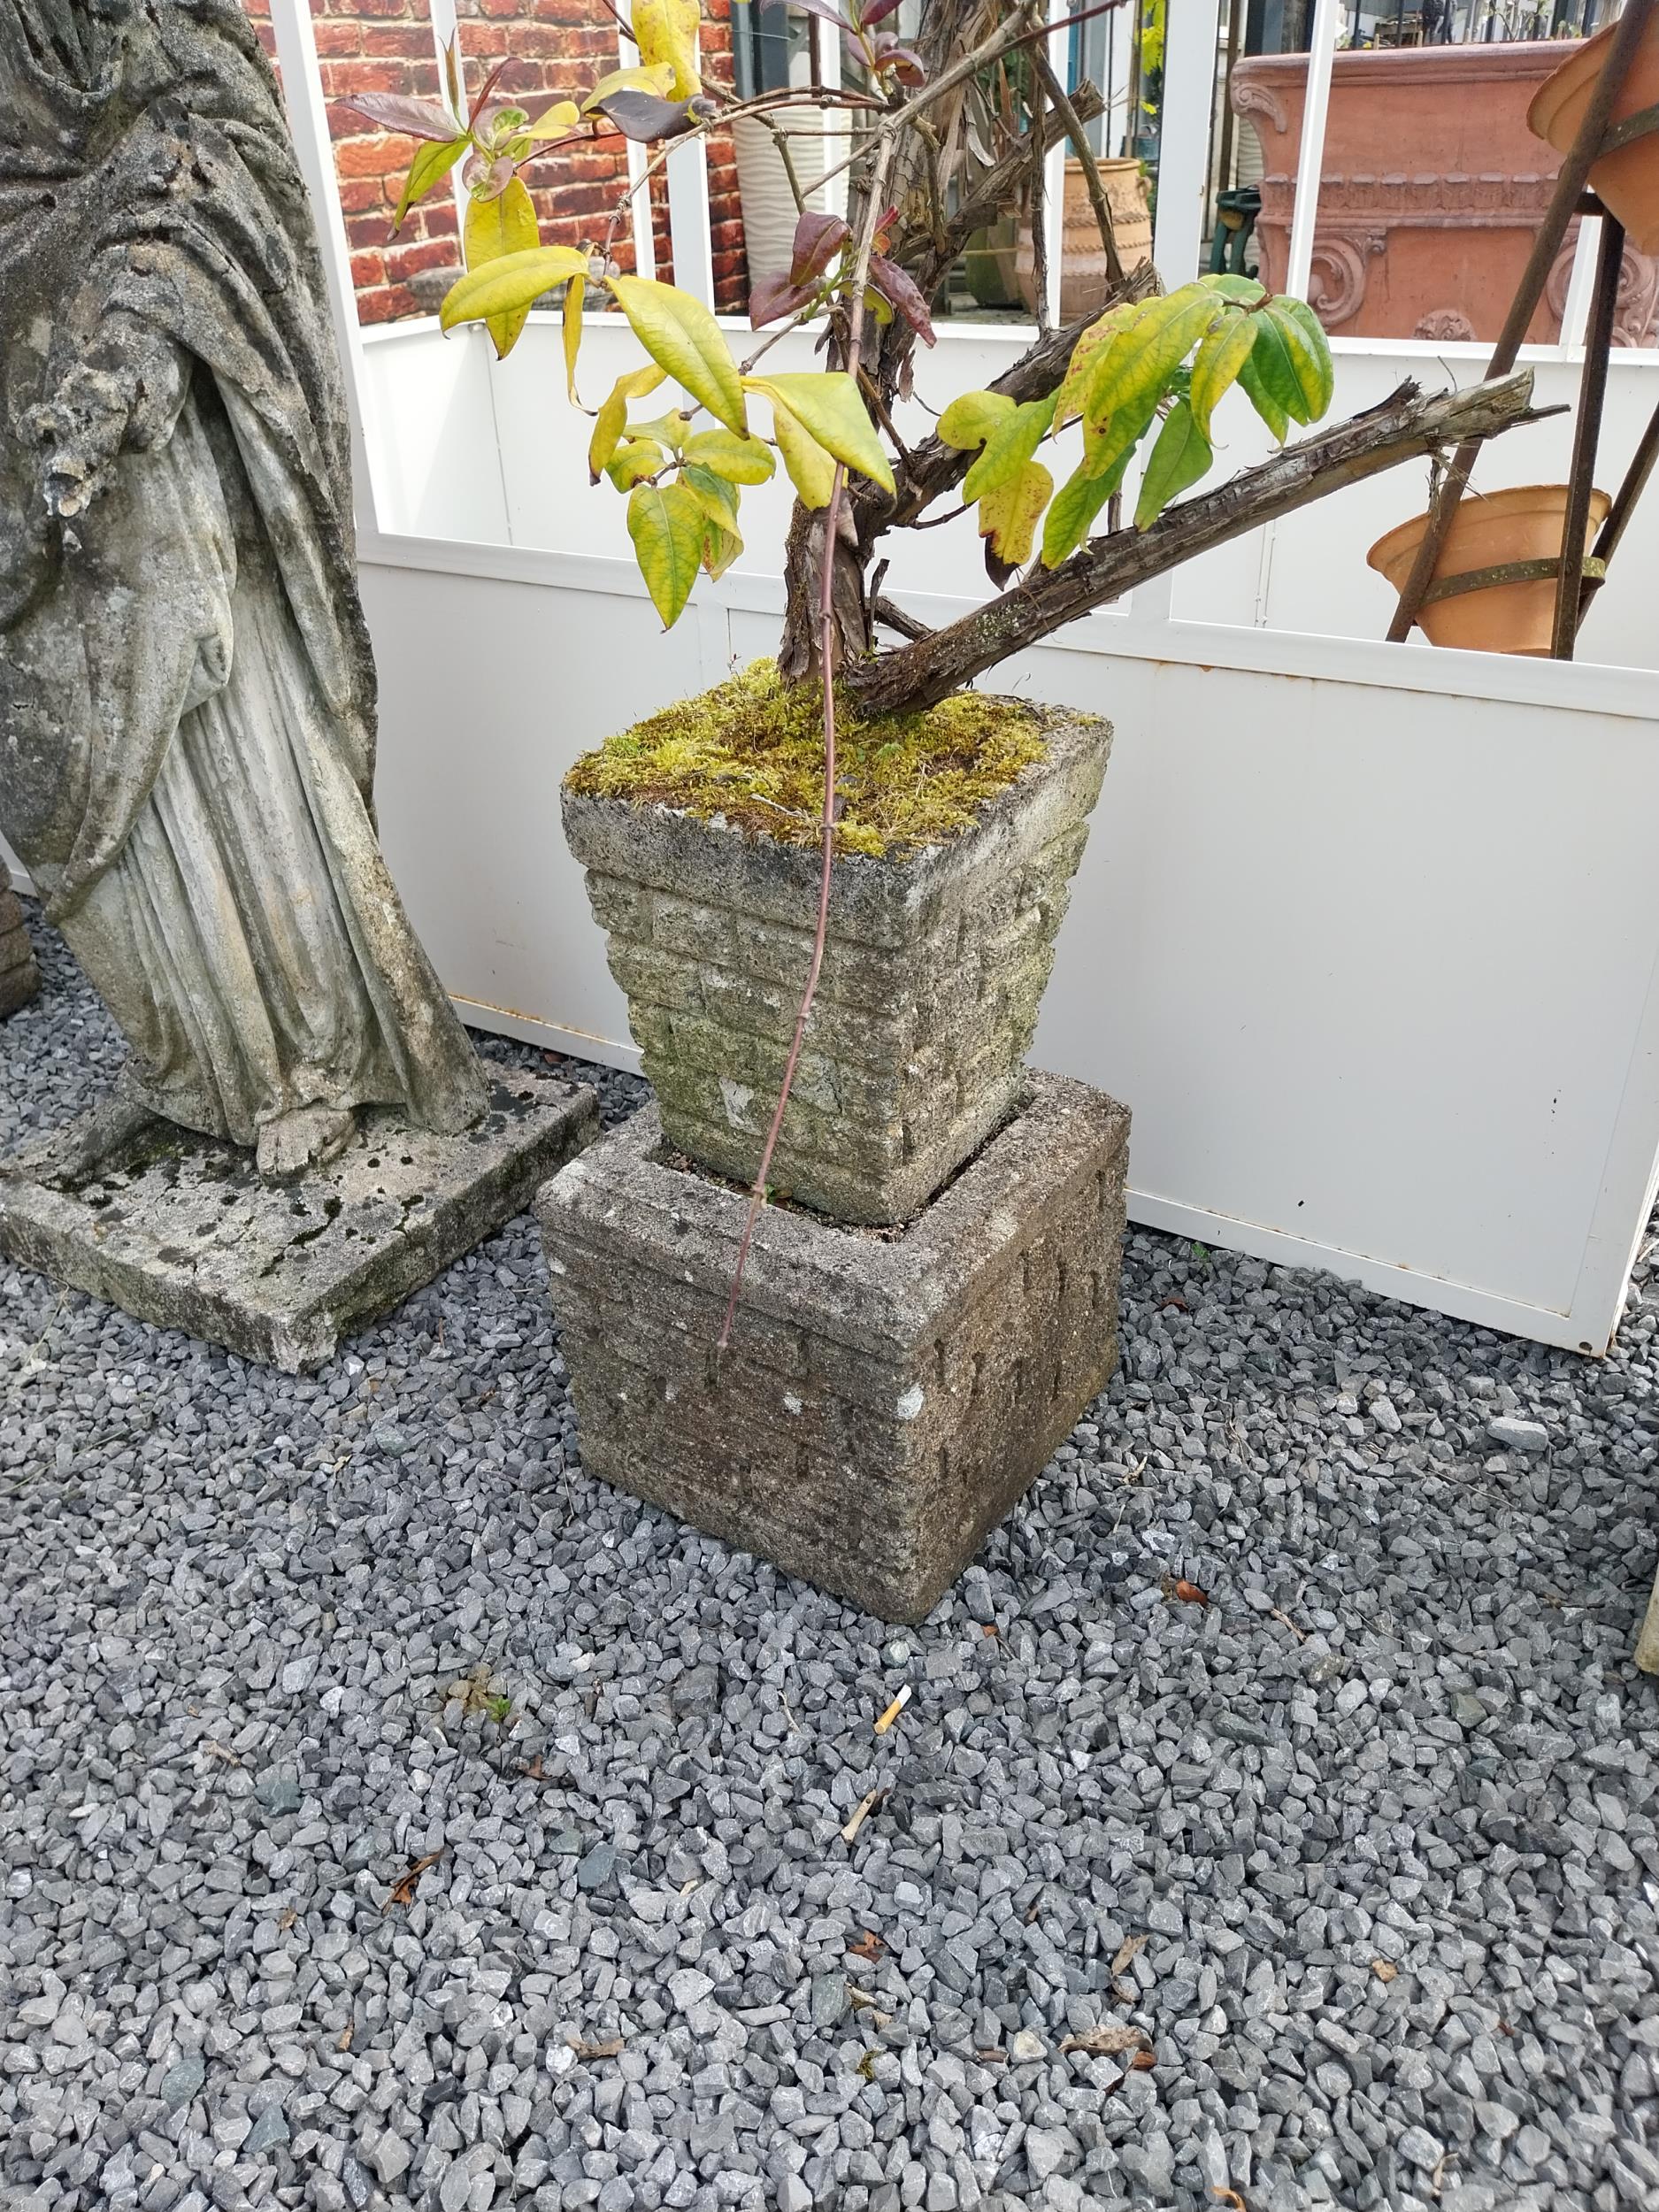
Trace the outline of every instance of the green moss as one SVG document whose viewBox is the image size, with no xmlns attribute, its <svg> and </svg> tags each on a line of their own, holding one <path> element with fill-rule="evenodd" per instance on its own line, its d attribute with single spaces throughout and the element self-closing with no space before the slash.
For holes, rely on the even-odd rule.
<svg viewBox="0 0 1659 2212">
<path fill-rule="evenodd" d="M 565 781 L 572 793 L 665 804 L 705 820 L 718 814 L 749 833 L 809 848 L 818 844 L 823 792 L 821 702 L 815 686 L 784 687 L 772 663 L 763 660 L 718 688 L 660 712 L 577 760 Z M 964 692 L 922 713 L 862 722 L 844 705 L 837 716 L 838 854 L 898 856 L 956 837 L 974 825 L 981 809 L 1046 752 L 1038 717 L 1018 703 Z"/>
</svg>

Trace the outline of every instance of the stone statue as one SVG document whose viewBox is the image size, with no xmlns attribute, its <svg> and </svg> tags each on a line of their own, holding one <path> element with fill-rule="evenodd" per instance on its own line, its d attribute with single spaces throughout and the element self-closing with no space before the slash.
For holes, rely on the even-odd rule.
<svg viewBox="0 0 1659 2212">
<path fill-rule="evenodd" d="M 0 828 L 26 862 L 55 922 L 132 1045 L 121 1110 L 254 1148 L 264 1175 L 288 1177 L 319 1167 L 350 1142 L 357 1109 L 389 1105 L 419 1129 L 456 1133 L 479 1119 L 486 1094 L 469 1042 L 404 916 L 373 826 L 375 678 L 355 579 L 346 410 L 311 218 L 270 66 L 236 0 L 0 0 Z"/>
<path fill-rule="evenodd" d="M 0 859 L 0 1019 L 19 1010 L 38 994 L 41 979 L 20 909 L 5 863 Z"/>
</svg>

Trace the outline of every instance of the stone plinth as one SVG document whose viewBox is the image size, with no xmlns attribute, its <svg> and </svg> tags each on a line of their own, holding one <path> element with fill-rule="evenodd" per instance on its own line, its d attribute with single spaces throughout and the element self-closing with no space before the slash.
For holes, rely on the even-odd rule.
<svg viewBox="0 0 1659 2212">
<path fill-rule="evenodd" d="M 1114 1371 L 1128 1122 L 1125 1110 L 1087 1086 L 1031 1073 L 1018 1114 L 913 1224 L 892 1237 L 831 1225 L 804 1212 L 769 1207 L 757 1224 L 731 1350 L 713 1361 L 747 1202 L 727 1187 L 668 1163 L 656 1112 L 645 1110 L 563 1171 L 538 1201 L 586 1468 L 591 1472 L 889 1621 L 919 1620 L 972 1559 L 987 1532 L 1015 1503 Z"/>
<path fill-rule="evenodd" d="M 1048 756 L 986 807 L 978 826 L 956 841 L 897 860 L 845 856 L 834 866 L 826 956 L 807 1039 L 770 1177 L 772 1188 L 844 1222 L 884 1224 L 908 1219 L 1012 1112 L 1111 738 L 1109 724 L 1074 713 L 1043 710 Z M 652 805 L 565 794 L 567 841 L 588 870 L 588 886 L 670 1142 L 719 1174 L 750 1182 L 778 1093 L 810 956 L 820 879 L 818 854 Z"/>
<path fill-rule="evenodd" d="M 39 991 L 41 979 L 19 902 L 4 861 L 0 861 L 0 1018 L 11 1014 L 33 999 Z"/>
<path fill-rule="evenodd" d="M 294 1373 L 327 1361 L 341 1336 L 380 1317 L 528 1204 L 535 1190 L 598 1132 L 594 1091 L 538 1075 L 489 1067 L 489 1108 L 478 1125 L 457 1135 L 412 1129 L 389 1109 L 365 1112 L 357 1139 L 339 1158 L 289 1184 L 263 1181 L 246 1151 L 153 1119 L 101 1147 L 92 1117 L 0 1163 L 0 1252 L 159 1325 L 180 1327 L 253 1360 Z"/>
</svg>

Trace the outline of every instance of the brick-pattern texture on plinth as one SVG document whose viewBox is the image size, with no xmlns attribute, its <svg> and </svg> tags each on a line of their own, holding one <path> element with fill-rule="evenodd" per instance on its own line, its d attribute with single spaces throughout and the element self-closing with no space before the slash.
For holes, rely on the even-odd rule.
<svg viewBox="0 0 1659 2212">
<path fill-rule="evenodd" d="M 15 1011 L 39 994 L 41 979 L 21 910 L 4 862 L 0 860 L 0 1018 Z"/>
<path fill-rule="evenodd" d="M 890 1621 L 919 1620 L 961 1571 L 1107 1382 L 1115 1364 L 1128 1114 L 1103 1094 L 1070 1080 L 1033 1074 L 1020 1113 L 914 1225 L 891 1241 L 772 1208 L 758 1222 L 731 1350 L 712 1361 L 746 1206 L 735 1193 L 663 1161 L 659 1123 L 647 1109 L 549 1184 L 538 1203 L 587 1471 Z"/>
<path fill-rule="evenodd" d="M 958 840 L 902 860 L 841 859 L 835 867 L 826 954 L 806 1042 L 769 1179 L 771 1187 L 841 1222 L 888 1223 L 909 1219 L 1012 1112 L 1110 741 L 1110 725 L 1072 713 L 1047 714 L 1048 757 L 987 808 L 977 827 Z M 818 856 L 652 806 L 566 795 L 564 812 L 570 847 L 587 867 L 588 891 L 671 1143 L 715 1172 L 750 1182 L 780 1086 L 810 954 L 818 891 Z"/>
</svg>

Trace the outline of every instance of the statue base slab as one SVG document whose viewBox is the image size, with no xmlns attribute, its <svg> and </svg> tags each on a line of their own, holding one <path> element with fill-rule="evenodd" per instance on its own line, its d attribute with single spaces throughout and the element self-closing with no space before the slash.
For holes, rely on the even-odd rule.
<svg viewBox="0 0 1659 2212">
<path fill-rule="evenodd" d="M 99 1143 L 94 1115 L 0 1162 L 0 1254 L 156 1325 L 183 1329 L 246 1358 L 293 1374 L 326 1363 L 341 1337 L 381 1317 L 529 1204 L 537 1189 L 598 1134 L 597 1097 L 590 1088 L 528 1072 L 488 1067 L 489 1108 L 478 1125 L 456 1135 L 412 1128 L 390 1109 L 363 1111 L 356 1141 L 337 1159 L 288 1183 L 262 1180 L 247 1150 L 153 1119 Z"/>
</svg>

